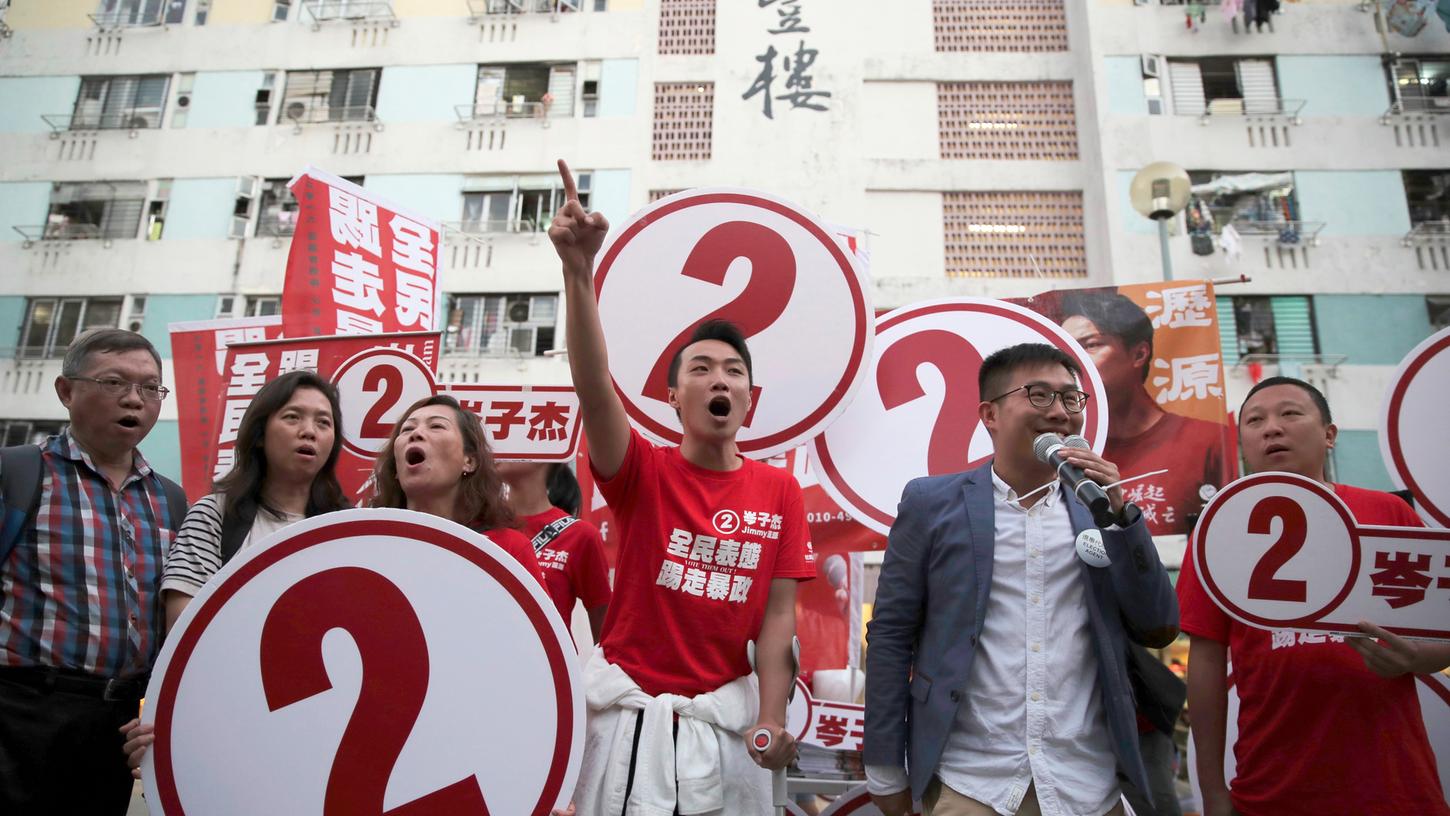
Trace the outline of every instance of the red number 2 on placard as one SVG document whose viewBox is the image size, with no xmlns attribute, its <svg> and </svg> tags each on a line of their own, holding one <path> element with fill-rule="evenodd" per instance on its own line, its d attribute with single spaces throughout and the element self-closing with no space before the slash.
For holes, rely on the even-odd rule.
<svg viewBox="0 0 1450 816">
<path fill-rule="evenodd" d="M 931 434 L 928 450 L 928 474 L 935 475 L 964 471 L 978 464 L 969 457 L 969 443 L 979 420 L 977 411 L 980 400 L 974 372 L 981 367 L 982 357 L 973 344 L 956 333 L 942 330 L 927 330 L 911 334 L 894 343 L 883 352 L 877 367 L 877 386 L 884 407 L 889 410 L 923 397 L 925 393 L 917 377 L 917 367 L 926 362 L 937 368 L 945 382 L 946 391 Z"/>
<path fill-rule="evenodd" d="M 1277 578 L 1277 573 L 1304 545 L 1307 535 L 1307 521 L 1303 510 L 1298 503 L 1285 496 L 1269 496 L 1257 503 L 1251 512 L 1248 525 L 1248 533 L 1266 535 L 1271 533 L 1273 519 L 1281 519 L 1282 527 L 1279 537 L 1259 561 L 1251 574 L 1247 596 L 1253 599 L 1298 602 L 1305 602 L 1307 594 L 1306 581 Z"/>
<path fill-rule="evenodd" d="M 332 686 L 322 659 L 322 637 L 336 627 L 351 635 L 360 654 L 363 672 L 359 696 L 332 763 L 323 808 L 325 816 L 382 816 L 385 791 L 398 757 L 419 715 L 429 683 L 428 649 L 416 612 L 398 587 L 377 572 L 357 567 L 338 567 L 315 574 L 284 591 L 269 613 L 262 630 L 260 663 L 262 683 L 269 709 L 275 711 L 329 690 Z M 418 816 L 441 813 L 486 816 L 489 812 L 476 776 L 471 776 L 386 812 L 387 816 Z"/>
<path fill-rule="evenodd" d="M 361 429 L 361 436 L 366 439 L 386 439 L 391 432 L 392 425 L 382 421 L 383 416 L 396 405 L 403 391 L 404 384 L 402 371 L 390 364 L 381 364 L 369 369 L 364 377 L 363 391 L 367 393 L 376 393 L 381 390 L 381 395 L 365 415 Z"/>
<path fill-rule="evenodd" d="M 748 339 L 772 325 L 784 311 L 792 296 L 796 279 L 795 257 L 789 243 L 776 231 L 755 222 L 735 221 L 721 224 L 706 232 L 690 253 L 680 274 L 719 286 L 723 285 L 727 269 L 738 257 L 751 261 L 751 272 L 747 285 L 735 299 L 688 326 L 663 348 L 644 385 L 642 396 L 662 401 L 668 401 L 668 368 L 674 354 L 699 324 L 712 319 L 724 319 L 735 323 Z M 753 388 L 752 393 L 753 410 L 758 403 L 760 388 Z"/>
</svg>

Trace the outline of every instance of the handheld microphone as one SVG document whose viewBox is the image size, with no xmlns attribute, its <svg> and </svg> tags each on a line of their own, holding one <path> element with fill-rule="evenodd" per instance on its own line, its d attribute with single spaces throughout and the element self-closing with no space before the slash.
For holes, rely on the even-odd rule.
<svg viewBox="0 0 1450 816">
<path fill-rule="evenodd" d="M 1097 526 L 1106 527 L 1116 523 L 1117 518 L 1112 509 L 1110 500 L 1102 487 L 1085 475 L 1083 471 L 1066 460 L 1060 452 L 1062 448 L 1069 447 L 1089 449 L 1088 443 L 1081 436 L 1071 435 L 1065 440 L 1057 434 L 1045 433 L 1038 436 L 1033 443 L 1034 455 L 1042 462 L 1053 465 L 1062 484 L 1069 489 L 1080 502 L 1090 510 Z"/>
</svg>

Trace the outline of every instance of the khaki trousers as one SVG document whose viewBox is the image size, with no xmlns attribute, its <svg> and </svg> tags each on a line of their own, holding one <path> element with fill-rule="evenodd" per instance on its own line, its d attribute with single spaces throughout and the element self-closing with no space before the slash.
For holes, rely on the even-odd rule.
<svg viewBox="0 0 1450 816">
<path fill-rule="evenodd" d="M 939 777 L 933 779 L 926 790 L 923 799 L 925 816 L 997 816 L 996 811 L 991 807 L 979 801 L 963 795 L 943 784 Z M 1035 787 L 1030 786 L 1015 816 L 1041 816 L 1041 811 L 1035 792 Z M 1121 800 L 1104 816 L 1124 816 L 1125 812 Z"/>
</svg>

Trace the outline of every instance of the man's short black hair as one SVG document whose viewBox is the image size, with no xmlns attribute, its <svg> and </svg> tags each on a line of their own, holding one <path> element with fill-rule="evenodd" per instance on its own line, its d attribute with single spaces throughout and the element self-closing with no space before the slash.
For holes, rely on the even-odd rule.
<svg viewBox="0 0 1450 816">
<path fill-rule="evenodd" d="M 1071 293 L 1064 296 L 1061 302 L 1060 322 L 1075 316 L 1080 316 L 1092 322 L 1101 333 L 1112 336 L 1121 341 L 1126 351 L 1141 343 L 1147 343 L 1151 362 L 1153 346 L 1153 328 L 1151 320 L 1141 307 L 1129 298 L 1118 293 L 1088 291 Z M 1141 367 L 1141 379 L 1146 382 L 1150 366 L 1146 364 Z"/>
<path fill-rule="evenodd" d="M 1041 343 L 1023 343 L 1001 349 L 989 355 L 983 362 L 978 374 L 979 397 L 984 401 L 999 396 L 1007 387 L 1007 381 L 1016 370 L 1024 366 L 1048 363 L 1061 365 L 1071 373 L 1074 378 L 1080 380 L 1081 369 L 1077 361 L 1057 347 Z"/>
<path fill-rule="evenodd" d="M 1241 404 L 1238 417 L 1241 424 L 1243 416 L 1243 406 L 1247 405 L 1254 395 L 1265 388 L 1282 385 L 1289 385 L 1297 387 L 1307 392 L 1318 409 L 1326 425 L 1333 423 L 1329 405 L 1323 393 L 1316 386 L 1297 378 L 1285 376 L 1273 376 L 1263 380 L 1252 388 Z"/>
<path fill-rule="evenodd" d="M 753 373 L 752 360 L 744 335 L 735 323 L 721 319 L 714 319 L 703 322 L 696 327 L 688 339 L 675 351 L 668 370 L 667 385 L 672 388 L 677 386 L 678 376 L 684 350 L 689 346 L 700 341 L 711 340 L 721 341 L 729 345 L 739 354 L 745 365 L 749 384 L 753 384 Z"/>
</svg>

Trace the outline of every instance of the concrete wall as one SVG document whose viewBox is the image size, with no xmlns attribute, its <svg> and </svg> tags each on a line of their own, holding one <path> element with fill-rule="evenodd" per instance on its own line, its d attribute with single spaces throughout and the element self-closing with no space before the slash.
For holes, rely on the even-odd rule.
<svg viewBox="0 0 1450 816">
<path fill-rule="evenodd" d="M 378 93 L 377 116 L 384 123 L 456 121 L 455 106 L 473 104 L 479 66 L 475 63 L 455 65 L 405 66 L 389 67 L 383 71 Z"/>
<path fill-rule="evenodd" d="M 29 182 L 27 183 L 0 183 L 0 242 L 22 241 L 22 236 L 12 228 L 18 226 L 25 227 L 45 224 L 50 202 L 51 184 L 47 182 Z"/>
<path fill-rule="evenodd" d="M 1317 331 L 1321 354 L 1346 354 L 1352 365 L 1398 365 L 1405 355 L 1432 333 L 1424 295 L 1320 295 L 1313 298 Z"/>
<path fill-rule="evenodd" d="M 173 181 L 166 213 L 166 220 L 163 231 L 163 240 L 226 239 L 234 209 L 238 182 L 236 178 L 204 178 L 200 179 L 177 179 Z"/>
<path fill-rule="evenodd" d="M 53 77 L 0 77 L 0 131 L 22 133 L 48 133 L 53 129 L 40 117 L 52 114 L 70 114 L 74 107 L 80 84 L 80 76 L 57 76 Z"/>
<path fill-rule="evenodd" d="M 262 71 L 227 71 L 223 72 L 197 72 L 193 86 L 192 101 L 186 123 L 187 128 L 227 128 L 250 127 L 255 125 L 255 101 L 257 91 L 261 89 L 266 73 Z"/>
<path fill-rule="evenodd" d="M 20 333 L 26 313 L 27 305 L 27 298 L 18 296 L 0 296 L 0 357 L 13 357 L 19 342 Z"/>
</svg>

